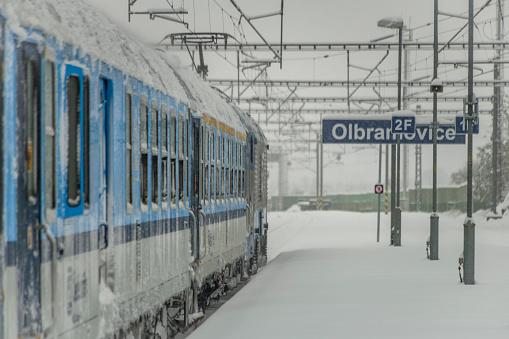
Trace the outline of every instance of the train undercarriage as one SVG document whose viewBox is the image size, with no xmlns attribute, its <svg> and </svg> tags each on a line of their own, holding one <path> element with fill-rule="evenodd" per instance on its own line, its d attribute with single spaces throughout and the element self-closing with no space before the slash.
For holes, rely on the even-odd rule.
<svg viewBox="0 0 509 339">
<path fill-rule="evenodd" d="M 184 337 L 186 333 L 193 330 L 199 326 L 206 316 L 206 311 L 213 303 L 221 300 L 243 286 L 251 276 L 257 273 L 258 269 L 267 263 L 267 244 L 266 237 L 261 237 L 256 243 L 253 255 L 251 259 L 240 258 L 225 266 L 222 271 L 213 273 L 199 281 L 193 280 L 191 287 L 180 294 L 172 297 L 159 308 L 150 313 L 140 316 L 138 320 L 119 330 L 109 338 L 118 339 L 152 339 L 179 338 Z"/>
</svg>

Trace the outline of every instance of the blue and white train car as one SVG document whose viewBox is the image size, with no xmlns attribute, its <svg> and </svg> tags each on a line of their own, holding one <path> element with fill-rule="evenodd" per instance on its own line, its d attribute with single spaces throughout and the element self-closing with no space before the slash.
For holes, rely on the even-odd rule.
<svg viewBox="0 0 509 339">
<path fill-rule="evenodd" d="M 185 70 L 175 58 L 150 49 L 127 37 L 88 4 L 75 0 L 0 0 L 0 57 L 3 77 L 0 83 L 0 189 L 0 289 L 0 338 L 84 338 L 140 336 L 172 336 L 187 329 L 200 315 L 211 299 L 220 297 L 246 274 L 253 273 L 266 257 L 267 203 L 266 138 L 253 120 L 221 97 L 195 74 Z"/>
</svg>

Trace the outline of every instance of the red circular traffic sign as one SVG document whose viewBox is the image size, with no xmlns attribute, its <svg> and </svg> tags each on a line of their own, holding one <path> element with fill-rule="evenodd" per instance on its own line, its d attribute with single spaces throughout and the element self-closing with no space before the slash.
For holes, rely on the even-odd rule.
<svg viewBox="0 0 509 339">
<path fill-rule="evenodd" d="M 376 184 L 374 190 L 376 195 L 377 194 L 382 194 L 384 190 L 383 187 L 383 185 L 381 184 Z"/>
</svg>

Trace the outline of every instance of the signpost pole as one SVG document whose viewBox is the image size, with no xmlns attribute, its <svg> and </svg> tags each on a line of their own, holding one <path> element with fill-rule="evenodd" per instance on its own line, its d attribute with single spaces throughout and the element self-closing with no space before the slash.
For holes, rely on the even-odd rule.
<svg viewBox="0 0 509 339">
<path fill-rule="evenodd" d="M 396 225 L 396 220 L 395 216 L 396 212 L 396 145 L 392 143 L 391 148 L 391 236 L 391 240 L 390 244 L 394 246 L 394 237 Z"/>
<path fill-rule="evenodd" d="M 394 246 L 401 246 L 401 218 L 400 195 L 400 133 L 397 136 L 397 177 L 396 200 L 396 208 L 394 209 L 395 215 L 395 223 L 394 242 Z M 402 55 L 402 37 L 403 25 L 399 29 L 399 34 L 398 69 L 398 110 L 401 110 L 402 99 L 401 96 L 401 89 Z"/>
<path fill-rule="evenodd" d="M 468 82 L 467 115 L 468 132 L 467 179 L 467 217 L 464 224 L 464 283 L 467 285 L 473 285 L 475 282 L 475 223 L 472 216 L 473 212 L 472 181 L 472 165 L 473 131 L 474 109 L 475 103 L 473 89 L 473 4 L 473 0 L 469 0 L 469 16 L 468 39 Z"/>
<path fill-rule="evenodd" d="M 438 260 L 438 252 L 439 218 L 437 212 L 437 132 L 438 128 L 437 115 L 437 92 L 433 90 L 433 165 L 433 196 L 432 213 L 430 217 L 430 260 Z M 438 0 L 434 0 L 434 75 L 433 80 L 437 79 L 438 57 Z"/>
<path fill-rule="evenodd" d="M 380 234 L 380 222 L 381 202 L 381 194 L 378 194 L 378 205 L 377 224 L 377 242 L 379 242 Z M 379 169 L 378 184 L 381 184 L 381 180 L 382 162 L 382 144 L 380 144 L 379 147 Z"/>
<path fill-rule="evenodd" d="M 385 188 L 386 186 L 385 195 L 385 213 L 387 216 L 388 212 L 388 198 L 389 178 L 389 145 L 387 144 L 385 148 L 386 148 L 385 165 Z"/>
</svg>

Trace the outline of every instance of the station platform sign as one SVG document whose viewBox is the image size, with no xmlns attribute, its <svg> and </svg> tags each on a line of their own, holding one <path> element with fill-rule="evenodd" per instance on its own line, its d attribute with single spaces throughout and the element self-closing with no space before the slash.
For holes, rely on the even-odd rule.
<svg viewBox="0 0 509 339">
<path fill-rule="evenodd" d="M 323 143 L 366 144 L 395 144 L 397 139 L 397 134 L 393 132 L 394 127 L 393 123 L 392 114 L 365 116 L 367 115 L 330 115 L 323 117 L 322 126 Z M 405 130 L 405 121 L 400 120 L 404 131 L 409 131 L 414 130 L 414 133 L 400 133 L 400 142 L 403 144 L 433 144 L 432 116 L 428 115 L 419 115 L 415 121 L 407 123 Z M 456 117 L 454 116 L 449 119 L 444 119 L 442 116 L 437 131 L 437 144 L 465 144 L 466 138 L 464 134 L 460 134 L 456 132 Z M 395 112 L 393 116 L 402 116 Z"/>
<path fill-rule="evenodd" d="M 468 134 L 468 130 L 466 121 L 463 116 L 463 115 L 459 116 L 456 116 L 456 133 L 461 134 Z M 473 121 L 473 134 L 478 134 L 479 132 L 479 123 L 478 119 L 477 119 Z"/>
</svg>

